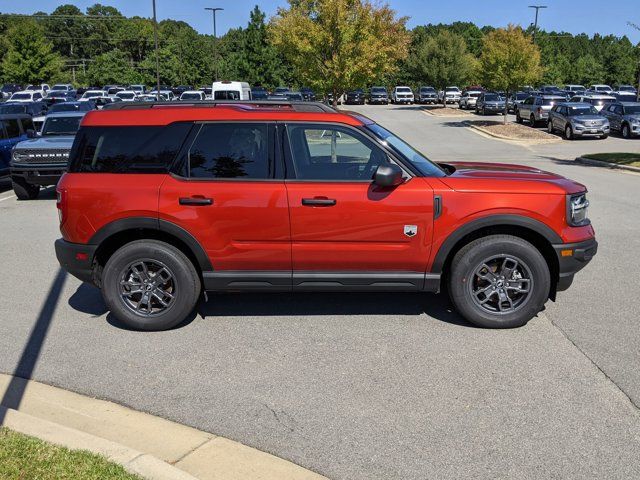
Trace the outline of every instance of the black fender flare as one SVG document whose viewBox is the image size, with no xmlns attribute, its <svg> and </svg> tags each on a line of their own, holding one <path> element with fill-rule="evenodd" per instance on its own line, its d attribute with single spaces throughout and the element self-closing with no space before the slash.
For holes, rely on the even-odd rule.
<svg viewBox="0 0 640 480">
<path fill-rule="evenodd" d="M 487 227 L 511 225 L 528 229 L 544 237 L 551 245 L 564 243 L 562 239 L 555 231 L 545 224 L 532 218 L 520 215 L 512 214 L 500 214 L 483 217 L 473 220 L 460 226 L 449 235 L 439 248 L 431 267 L 431 273 L 442 273 L 444 265 L 451 251 L 460 240 L 473 232 Z"/>
<path fill-rule="evenodd" d="M 162 219 L 151 217 L 128 217 L 113 221 L 105 225 L 96 232 L 90 239 L 88 243 L 89 244 L 98 246 L 113 235 L 129 230 L 146 229 L 159 231 L 170 235 L 176 238 L 185 244 L 191 251 L 195 257 L 202 272 L 213 270 L 211 262 L 205 251 L 195 237 L 183 228 L 171 222 Z"/>
</svg>

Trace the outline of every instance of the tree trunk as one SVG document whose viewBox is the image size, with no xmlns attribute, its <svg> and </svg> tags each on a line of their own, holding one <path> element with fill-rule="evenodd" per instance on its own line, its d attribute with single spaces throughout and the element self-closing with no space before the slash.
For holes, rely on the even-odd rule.
<svg viewBox="0 0 640 480">
<path fill-rule="evenodd" d="M 332 107 L 335 109 L 337 109 L 337 100 L 338 102 L 337 95 L 337 90 L 334 88 L 332 91 L 333 98 L 332 99 Z"/>
<path fill-rule="evenodd" d="M 505 92 L 505 103 L 503 115 L 503 123 L 505 126 L 507 122 L 508 108 L 509 89 L 506 89 Z"/>
</svg>

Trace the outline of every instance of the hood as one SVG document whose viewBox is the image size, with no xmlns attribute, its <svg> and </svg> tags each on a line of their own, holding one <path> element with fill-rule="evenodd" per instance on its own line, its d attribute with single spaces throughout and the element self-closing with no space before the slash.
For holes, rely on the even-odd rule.
<svg viewBox="0 0 640 480">
<path fill-rule="evenodd" d="M 580 115 L 582 116 L 577 116 L 572 118 L 578 122 L 579 122 L 590 121 L 588 122 L 597 121 L 603 121 L 607 120 L 606 118 L 600 115 Z"/>
<path fill-rule="evenodd" d="M 640 122 L 640 114 L 629 114 L 624 116 L 627 120 L 632 121 Z"/>
<path fill-rule="evenodd" d="M 75 136 L 68 136 L 50 136 L 31 139 L 20 142 L 15 146 L 16 150 L 21 149 L 34 149 L 32 150 L 40 149 L 44 150 L 47 149 L 71 149 Z"/>
<path fill-rule="evenodd" d="M 556 174 L 531 167 L 512 164 L 469 162 L 453 162 L 445 164 L 439 164 L 446 169 L 451 170 L 448 166 L 452 167 L 456 170 L 449 175 L 440 179 L 444 183 L 451 189 L 462 192 L 489 193 L 554 194 L 569 194 L 581 192 L 587 190 L 584 185 Z"/>
</svg>

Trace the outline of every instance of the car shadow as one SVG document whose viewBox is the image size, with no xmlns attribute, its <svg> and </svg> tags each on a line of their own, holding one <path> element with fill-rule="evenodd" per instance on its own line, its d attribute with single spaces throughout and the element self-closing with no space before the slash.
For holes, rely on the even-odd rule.
<svg viewBox="0 0 640 480">
<path fill-rule="evenodd" d="M 0 193 L 8 192 L 8 191 L 12 190 L 12 186 L 10 178 L 6 177 L 8 178 L 4 178 L 0 179 Z"/>
<path fill-rule="evenodd" d="M 406 315 L 417 316 L 425 314 L 440 321 L 458 326 L 476 328 L 455 312 L 447 294 L 418 293 L 310 293 L 208 293 L 208 301 L 201 301 L 195 311 L 183 322 L 174 328 L 178 329 L 187 326 L 198 316 L 205 320 L 212 317 L 273 316 L 316 316 L 339 315 L 343 316 L 366 315 Z M 90 315 L 94 318 L 107 314 L 106 321 L 117 329 L 132 330 L 122 324 L 108 311 L 99 289 L 83 282 L 70 298 L 68 303 L 74 310 Z"/>
</svg>

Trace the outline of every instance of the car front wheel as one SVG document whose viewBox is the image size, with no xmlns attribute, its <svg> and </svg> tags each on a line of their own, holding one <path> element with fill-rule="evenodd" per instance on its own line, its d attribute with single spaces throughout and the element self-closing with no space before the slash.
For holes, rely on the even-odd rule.
<svg viewBox="0 0 640 480">
<path fill-rule="evenodd" d="M 510 328 L 522 326 L 542 310 L 550 292 L 550 275 L 549 268 L 543 256 L 532 244 L 521 238 L 509 235 L 492 235 L 475 240 L 463 247 L 455 256 L 452 262 L 449 279 L 449 292 L 453 303 L 458 312 L 473 324 L 488 328 Z"/>
<path fill-rule="evenodd" d="M 574 139 L 573 138 L 573 134 L 572 129 L 570 125 L 567 125 L 565 129 L 565 139 L 570 140 Z"/>
<path fill-rule="evenodd" d="M 15 194 L 18 200 L 31 200 L 35 199 L 39 196 L 40 186 L 28 183 L 23 177 L 17 176 L 13 176 L 11 180 L 12 180 L 12 187 Z"/>
<path fill-rule="evenodd" d="M 112 314 L 126 326 L 137 330 L 156 331 L 169 329 L 183 322 L 193 311 L 200 295 L 201 287 L 200 278 L 193 264 L 182 251 L 166 243 L 155 240 L 138 240 L 127 244 L 116 251 L 107 261 L 102 273 L 102 292 L 104 300 Z"/>
<path fill-rule="evenodd" d="M 629 125 L 625 123 L 622 127 L 621 133 L 623 138 L 627 139 L 630 138 L 630 130 Z"/>
</svg>

